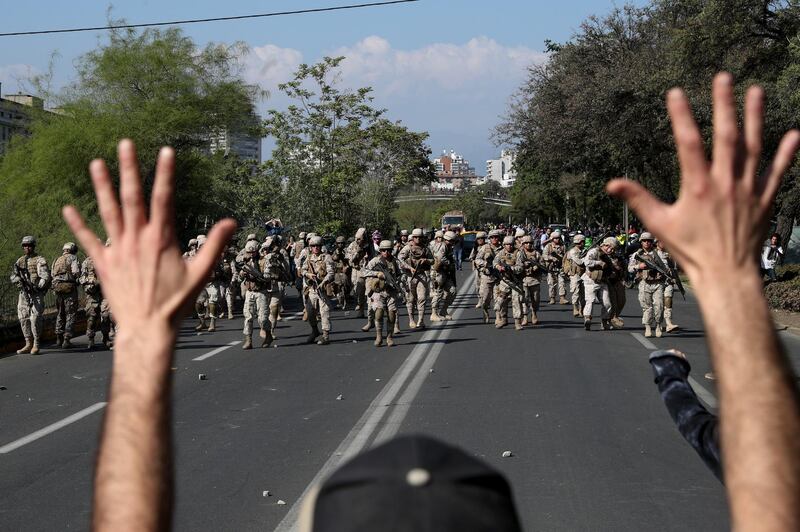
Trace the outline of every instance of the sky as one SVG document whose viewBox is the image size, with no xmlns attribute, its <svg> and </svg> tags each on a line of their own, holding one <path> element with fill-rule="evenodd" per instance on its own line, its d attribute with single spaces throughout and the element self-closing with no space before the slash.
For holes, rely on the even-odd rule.
<svg viewBox="0 0 800 532">
<path fill-rule="evenodd" d="M 258 103 L 259 112 L 285 108 L 287 101 L 276 88 L 278 84 L 289 79 L 299 62 L 312 63 L 327 55 L 343 55 L 341 83 L 346 87 L 373 86 L 376 105 L 387 109 L 387 117 L 417 131 L 427 131 L 433 155 L 452 149 L 464 155 L 482 176 L 486 159 L 498 157 L 500 148 L 491 143 L 491 129 L 502 119 L 512 95 L 525 79 L 527 67 L 545 61 L 544 40 L 563 42 L 571 38 L 587 16 L 608 14 L 618 4 L 601 0 L 563 0 L 559 2 L 522 0 L 422 0 L 412 3 L 335 12 L 187 25 L 181 27 L 197 44 L 245 42 L 250 50 L 242 65 L 244 78 L 270 91 L 270 97 Z M 0 38 L 0 81 L 3 95 L 26 89 L 25 80 L 32 74 L 45 72 L 55 54 L 53 85 L 58 88 L 74 80 L 74 61 L 104 41 L 104 31 Z M 111 16 L 135 23 L 251 14 L 361 3 L 366 0 L 307 0 L 169 1 L 142 0 L 114 2 Z M 0 33 L 6 32 L 105 25 L 109 2 L 82 0 L 69 2 L 44 0 L 33 5 L 22 2 L 9 2 L 1 8 Z M 265 140 L 265 159 L 272 144 Z"/>
</svg>

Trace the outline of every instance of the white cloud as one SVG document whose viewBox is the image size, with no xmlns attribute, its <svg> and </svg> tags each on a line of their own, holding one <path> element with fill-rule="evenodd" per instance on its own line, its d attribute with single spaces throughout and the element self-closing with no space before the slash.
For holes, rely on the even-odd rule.
<svg viewBox="0 0 800 532">
<path fill-rule="evenodd" d="M 2 94 L 7 94 L 16 92 L 22 90 L 21 86 L 31 77 L 39 73 L 38 69 L 29 64 L 11 64 L 9 65 L 0 65 L 0 83 L 2 83 Z"/>
<path fill-rule="evenodd" d="M 244 76 L 248 81 L 260 83 L 264 89 L 274 90 L 279 84 L 290 80 L 295 69 L 303 60 L 302 52 L 294 49 L 279 47 L 271 44 L 258 47 L 253 47 L 244 61 Z"/>
</svg>

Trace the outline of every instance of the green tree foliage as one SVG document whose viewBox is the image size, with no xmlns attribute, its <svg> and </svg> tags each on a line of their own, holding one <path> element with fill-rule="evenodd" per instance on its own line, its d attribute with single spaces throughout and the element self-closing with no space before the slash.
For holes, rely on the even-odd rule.
<svg viewBox="0 0 800 532">
<path fill-rule="evenodd" d="M 516 146 L 518 179 L 512 195 L 515 210 L 549 218 L 565 219 L 577 224 L 618 221 L 621 206 L 604 195 L 603 186 L 608 179 L 625 175 L 641 182 L 665 200 L 674 200 L 678 186 L 678 169 L 664 102 L 665 90 L 680 85 L 688 91 L 697 119 L 707 139 L 710 135 L 710 81 L 720 69 L 732 72 L 739 82 L 740 97 L 747 85 L 757 82 L 765 87 L 769 100 L 765 139 L 765 159 L 772 156 L 783 131 L 800 124 L 798 40 L 800 29 L 800 4 L 792 0 L 654 0 L 649 6 L 618 8 L 605 18 L 588 18 L 568 43 L 548 43 L 549 62 L 531 67 L 503 122 L 495 129 L 496 140 Z M 788 228 L 799 210 L 797 170 L 795 166 L 777 202 L 778 214 L 789 215 Z"/>
<path fill-rule="evenodd" d="M 42 112 L 35 115 L 29 138 L 17 137 L 0 163 L 0 225 L 3 241 L 0 246 L 0 264 L 8 264 L 19 252 L 19 238 L 31 233 L 40 239 L 40 251 L 50 260 L 60 253 L 61 245 L 72 237 L 61 218 L 61 207 L 68 202 L 77 205 L 95 229 L 99 228 L 99 218 L 87 170 L 89 162 L 96 157 L 105 159 L 116 176 L 116 144 L 120 138 L 129 137 L 136 142 L 146 187 L 151 185 L 157 151 L 163 145 L 172 145 L 177 151 L 177 223 L 183 238 L 201 232 L 217 218 L 238 213 L 225 201 L 246 186 L 250 177 L 240 169 L 241 163 L 208 153 L 209 132 L 225 130 L 235 133 L 253 125 L 253 105 L 260 92 L 244 82 L 238 74 L 237 62 L 244 50 L 241 46 L 210 45 L 200 49 L 178 29 L 109 32 L 107 41 L 78 60 L 76 81 L 61 93 L 48 98 L 59 107 L 56 113 Z"/>
<path fill-rule="evenodd" d="M 412 132 L 399 123 L 384 119 L 384 110 L 372 107 L 371 87 L 345 91 L 337 86 L 338 66 L 344 58 L 325 57 L 319 64 L 299 66 L 292 80 L 278 87 L 294 101 L 285 111 L 270 110 L 264 125 L 266 133 L 274 137 L 277 144 L 271 158 L 264 166 L 269 175 L 279 176 L 283 183 L 283 194 L 278 211 L 283 221 L 298 229 L 313 230 L 324 234 L 351 233 L 361 224 L 387 232 L 393 229 L 393 202 L 398 189 L 417 183 L 428 183 L 433 177 L 433 169 L 429 161 L 430 149 L 424 144 L 428 134 Z"/>
</svg>

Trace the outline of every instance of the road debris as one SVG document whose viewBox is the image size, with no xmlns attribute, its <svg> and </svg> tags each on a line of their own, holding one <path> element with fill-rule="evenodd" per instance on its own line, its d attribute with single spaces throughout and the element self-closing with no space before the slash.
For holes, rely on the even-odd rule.
<svg viewBox="0 0 800 532">
<path fill-rule="evenodd" d="M 502 457 L 504 458 L 508 458 L 513 456 L 513 454 L 511 451 L 507 450 L 502 453 Z"/>
<path fill-rule="evenodd" d="M 277 505 L 286 505 L 286 502 L 282 500 L 278 500 L 277 503 Z"/>
<path fill-rule="evenodd" d="M 262 492 L 262 496 L 265 497 L 270 497 L 272 495 L 270 491 L 269 490 L 265 490 Z"/>
<path fill-rule="evenodd" d="M 201 373 L 199 374 L 198 375 L 198 380 L 208 380 L 208 378 L 206 374 Z"/>
<path fill-rule="evenodd" d="M 339 401 L 343 400 L 343 395 L 341 394 L 339 394 L 336 398 L 337 401 Z"/>
</svg>

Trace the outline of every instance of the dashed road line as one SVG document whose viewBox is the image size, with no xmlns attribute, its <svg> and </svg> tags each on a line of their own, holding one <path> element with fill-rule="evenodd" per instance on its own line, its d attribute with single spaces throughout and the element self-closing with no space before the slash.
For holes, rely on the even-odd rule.
<svg viewBox="0 0 800 532">
<path fill-rule="evenodd" d="M 194 361 L 203 361 L 241 343 L 243 343 L 240 339 L 229 343 L 225 345 L 215 349 L 209 352 L 199 356 L 192 359 Z"/>
<path fill-rule="evenodd" d="M 0 454 L 7 454 L 23 446 L 33 442 L 41 438 L 84 418 L 99 410 L 103 409 L 108 404 L 105 402 L 99 402 L 50 425 L 12 442 L 0 447 Z"/>
</svg>

